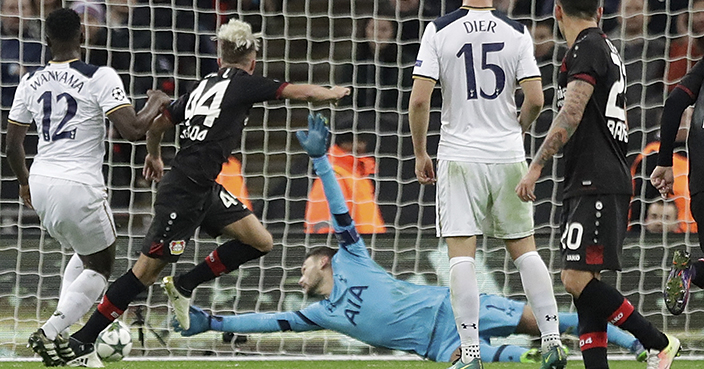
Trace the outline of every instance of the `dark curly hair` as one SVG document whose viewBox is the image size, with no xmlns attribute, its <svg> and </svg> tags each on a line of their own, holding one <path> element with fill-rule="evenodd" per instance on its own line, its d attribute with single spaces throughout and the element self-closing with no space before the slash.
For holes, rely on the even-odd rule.
<svg viewBox="0 0 704 369">
<path fill-rule="evenodd" d="M 50 13 L 46 19 L 45 24 L 48 38 L 52 40 L 64 42 L 80 39 L 81 29 L 81 20 L 79 15 L 74 10 L 66 8 L 60 8 Z"/>
<path fill-rule="evenodd" d="M 306 260 L 311 257 L 315 257 L 326 256 L 330 258 L 331 258 L 336 254 L 337 250 L 333 248 L 325 246 L 319 246 L 313 248 L 308 252 L 306 254 L 304 258 L 304 260 Z"/>
</svg>

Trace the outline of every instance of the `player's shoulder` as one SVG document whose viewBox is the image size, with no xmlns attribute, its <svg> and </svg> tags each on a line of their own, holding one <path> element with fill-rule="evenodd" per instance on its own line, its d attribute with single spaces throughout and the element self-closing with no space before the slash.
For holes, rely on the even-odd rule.
<svg viewBox="0 0 704 369">
<path fill-rule="evenodd" d="M 507 26 L 514 31 L 521 35 L 527 34 L 527 30 L 525 25 L 518 21 L 514 20 L 510 18 L 504 13 L 500 11 L 496 10 L 492 10 L 492 15 L 499 21 Z"/>
<path fill-rule="evenodd" d="M 79 73 L 85 77 L 91 79 L 99 75 L 104 73 L 107 68 L 113 69 L 109 67 L 100 67 L 95 65 L 89 64 L 85 62 L 80 60 L 76 60 L 69 63 L 69 67 L 73 70 Z"/>
<path fill-rule="evenodd" d="M 454 23 L 468 14 L 469 8 L 464 6 L 460 8 L 447 14 L 436 19 L 432 23 L 437 33 L 444 29 L 448 26 Z"/>
<path fill-rule="evenodd" d="M 577 38 L 572 48 L 576 51 L 579 51 L 579 49 L 585 49 L 590 50 L 587 52 L 592 52 L 599 49 L 606 49 L 607 45 L 606 41 L 608 38 L 600 29 L 596 28 L 589 28 L 580 33 Z"/>
</svg>

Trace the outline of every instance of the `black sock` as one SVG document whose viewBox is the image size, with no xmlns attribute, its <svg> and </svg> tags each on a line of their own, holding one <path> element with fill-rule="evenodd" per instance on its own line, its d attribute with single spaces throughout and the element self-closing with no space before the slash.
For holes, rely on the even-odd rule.
<svg viewBox="0 0 704 369">
<path fill-rule="evenodd" d="M 692 265 L 695 272 L 695 274 L 691 282 L 692 283 L 700 288 L 704 288 L 704 259 L 700 259 L 695 261 L 690 265 Z"/>
<path fill-rule="evenodd" d="M 105 329 L 108 325 L 124 313 L 124 312 L 137 295 L 144 291 L 146 287 L 134 274 L 131 269 L 112 283 L 106 292 L 101 302 L 88 321 L 81 329 L 73 334 L 72 337 L 83 343 L 94 343 L 100 332 Z"/>
<path fill-rule="evenodd" d="M 668 340 L 666 336 L 635 310 L 631 303 L 617 290 L 613 287 L 596 279 L 592 279 L 585 287 L 580 296 L 580 300 L 585 299 L 584 304 L 592 306 L 593 310 L 599 313 L 609 322 L 633 334 L 643 345 L 647 349 L 653 348 L 660 351 L 668 345 Z"/>
<path fill-rule="evenodd" d="M 607 321 L 598 313 L 594 312 L 592 307 L 586 301 L 582 294 L 579 299 L 575 299 L 574 303 L 577 309 L 579 324 L 579 342 L 584 364 L 586 369 L 608 369 L 607 350 L 608 341 L 606 329 L 607 327 Z"/>
<path fill-rule="evenodd" d="M 204 261 L 197 265 L 187 273 L 177 276 L 174 281 L 175 287 L 184 295 L 190 297 L 194 289 L 199 285 L 203 283 L 214 279 L 221 275 L 226 274 L 236 269 L 242 264 L 246 262 L 260 257 L 267 254 L 258 250 L 251 246 L 236 240 L 231 240 L 222 244 L 206 257 Z"/>
</svg>

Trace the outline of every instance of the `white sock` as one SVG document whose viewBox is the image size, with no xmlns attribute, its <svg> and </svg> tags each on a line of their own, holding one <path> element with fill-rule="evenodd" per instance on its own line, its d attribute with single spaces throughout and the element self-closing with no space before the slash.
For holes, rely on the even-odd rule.
<svg viewBox="0 0 704 369">
<path fill-rule="evenodd" d="M 54 340 L 59 333 L 65 330 L 85 315 L 91 308 L 96 301 L 103 293 L 107 285 L 107 281 L 103 275 L 92 270 L 86 269 L 76 278 L 74 282 L 63 291 L 55 312 L 52 316 L 42 327 L 47 339 Z"/>
<path fill-rule="evenodd" d="M 64 270 L 59 298 L 58 306 L 65 302 L 67 291 L 73 283 L 84 270 L 84 266 L 82 261 L 77 253 L 74 253 L 68 262 Z M 46 322 L 42 328 L 49 339 L 54 340 L 58 334 L 53 327 L 46 326 Z M 68 332 L 68 327 L 64 331 Z"/>
<path fill-rule="evenodd" d="M 517 258 L 514 263 L 519 271 L 526 296 L 536 318 L 537 324 L 541 332 L 541 345 L 544 353 L 550 346 L 561 345 L 557 305 L 554 295 L 552 280 L 545 264 L 536 251 L 530 251 Z"/>
<path fill-rule="evenodd" d="M 65 293 L 68 288 L 84 270 L 84 265 L 78 254 L 74 253 L 70 260 L 68 262 L 66 267 L 64 271 L 59 298 L 59 302 L 61 299 L 65 294 Z"/>
<path fill-rule="evenodd" d="M 478 286 L 475 269 L 475 260 L 471 257 L 454 257 L 450 259 L 450 280 L 451 302 L 459 335 L 461 340 L 461 359 L 463 363 L 468 363 L 475 358 L 479 358 L 479 336 L 478 331 L 479 317 L 479 295 Z"/>
</svg>

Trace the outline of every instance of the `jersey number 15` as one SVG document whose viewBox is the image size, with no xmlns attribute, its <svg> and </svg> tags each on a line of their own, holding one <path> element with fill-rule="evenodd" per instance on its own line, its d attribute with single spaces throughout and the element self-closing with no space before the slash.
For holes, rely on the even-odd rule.
<svg viewBox="0 0 704 369">
<path fill-rule="evenodd" d="M 498 65 L 487 62 L 489 52 L 490 53 L 501 51 L 504 47 L 504 42 L 498 43 L 486 43 L 481 45 L 481 52 L 482 58 L 481 69 L 490 71 L 494 74 L 495 80 L 495 87 L 491 94 L 486 93 L 483 88 L 479 87 L 481 97 L 490 100 L 496 99 L 503 91 L 505 87 L 505 71 Z M 467 83 L 467 100 L 471 100 L 478 99 L 477 90 L 477 85 L 474 62 L 473 47 L 472 43 L 467 43 L 459 50 L 456 56 L 459 58 L 464 55 L 465 67 Z"/>
</svg>

